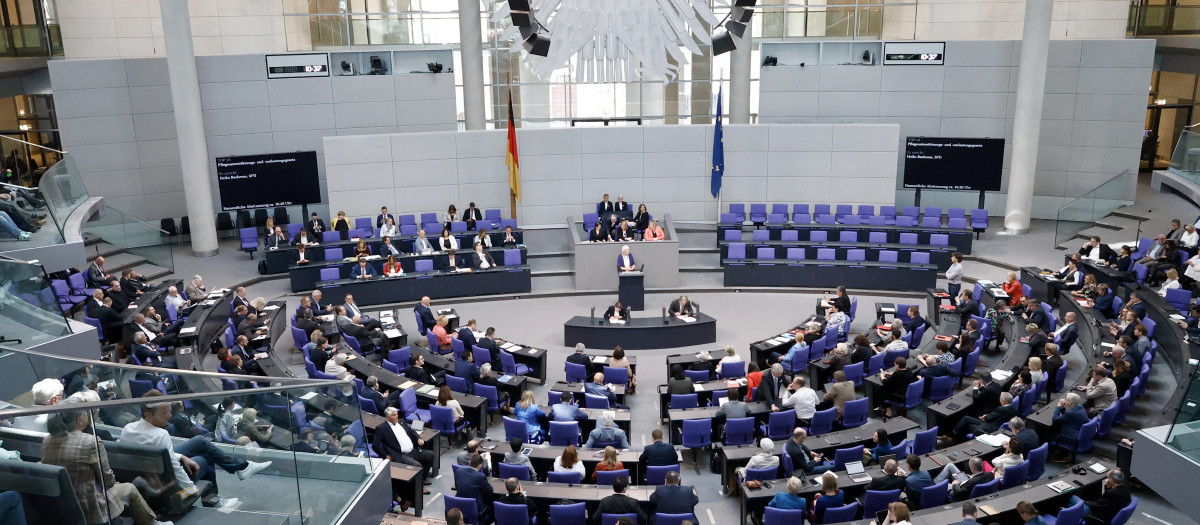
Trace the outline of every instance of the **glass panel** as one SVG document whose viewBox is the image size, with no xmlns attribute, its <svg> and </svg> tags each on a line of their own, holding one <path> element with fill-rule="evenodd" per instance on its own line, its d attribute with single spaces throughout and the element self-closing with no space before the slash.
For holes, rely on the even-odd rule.
<svg viewBox="0 0 1200 525">
<path fill-rule="evenodd" d="M 18 348 L 28 348 L 70 334 L 70 329 L 48 278 L 40 265 L 0 258 L 0 336 L 19 338 L 20 342 L 3 343 Z"/>
<path fill-rule="evenodd" d="M 1083 195 L 1069 202 L 1057 211 L 1055 243 L 1059 244 L 1072 238 L 1079 232 L 1094 225 L 1099 220 L 1118 208 L 1133 203 L 1123 197 L 1132 194 L 1133 186 L 1136 182 L 1136 174 L 1128 170 L 1110 179 Z"/>
<path fill-rule="evenodd" d="M 380 416 L 360 413 L 353 391 L 354 383 L 270 378 L 281 386 L 222 391 L 218 374 L 146 368 L 58 358 L 41 353 L 0 350 L 0 365 L 6 369 L 6 388 L 0 392 L 0 419 L 6 420 L 0 431 L 6 449 L 19 451 L 24 462 L 71 467 L 77 456 L 57 454 L 55 440 L 80 431 L 98 436 L 117 483 L 137 482 L 137 486 L 112 486 L 120 494 L 127 488 L 143 494 L 152 512 L 171 514 L 187 513 L 190 520 L 212 519 L 228 523 L 335 523 L 358 497 L 375 471 L 387 465 L 365 452 L 366 429 L 382 423 Z M 199 503 L 200 497 L 212 493 L 224 500 L 239 499 L 232 509 L 204 508 Z M 194 479 L 183 468 L 193 462 L 201 469 Z M 170 452 L 161 446 L 162 439 L 170 439 Z M 175 465 L 179 454 L 192 460 Z M 201 493 L 194 496 L 187 492 L 193 485 Z M 69 507 L 75 500 L 68 497 L 61 502 Z M 36 466 L 31 475 L 44 477 Z M 49 431 L 56 435 L 43 445 Z M 244 497 L 267 494 L 271 497 Z"/>
<path fill-rule="evenodd" d="M 107 208 L 103 214 L 90 220 L 84 224 L 82 231 L 83 235 L 91 235 L 132 254 L 140 256 L 150 263 L 173 272 L 173 256 L 169 238 L 166 231 L 111 208 Z"/>
</svg>

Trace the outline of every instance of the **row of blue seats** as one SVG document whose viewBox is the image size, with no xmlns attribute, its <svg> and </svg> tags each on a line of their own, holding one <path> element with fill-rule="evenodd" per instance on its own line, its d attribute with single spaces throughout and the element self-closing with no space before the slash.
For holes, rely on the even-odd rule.
<svg viewBox="0 0 1200 525">
<path fill-rule="evenodd" d="M 860 232 L 856 230 L 840 231 L 836 242 L 843 243 L 854 243 L 861 242 Z M 808 234 L 807 242 L 831 242 L 826 230 L 811 230 Z M 734 242 L 739 242 L 743 240 L 743 231 L 736 229 L 724 230 L 723 241 Z M 751 238 L 751 242 L 770 242 L 771 230 L 753 230 Z M 945 234 L 931 234 L 928 244 L 938 246 L 949 246 L 949 236 Z M 868 242 L 881 244 L 888 243 L 888 234 L 884 232 L 868 232 Z M 919 245 L 918 233 L 900 233 L 899 244 Z M 780 241 L 792 241 L 799 242 L 799 230 L 780 230 Z"/>
<path fill-rule="evenodd" d="M 923 217 L 919 207 L 913 206 L 901 207 L 898 211 L 896 206 L 881 206 L 877 214 L 873 205 L 859 205 L 856 213 L 852 205 L 838 204 L 832 211 L 829 204 L 816 204 L 811 207 L 807 204 L 793 204 L 790 211 L 787 204 L 772 204 L 769 212 L 766 204 L 751 204 L 747 214 L 745 204 L 729 204 L 729 212 L 721 214 L 721 223 L 733 223 L 747 221 L 757 223 L 780 224 L 788 222 L 806 224 L 813 222 L 814 218 L 819 225 L 827 223 L 914 226 L 919 224 L 923 227 L 942 227 L 942 207 L 926 207 Z M 988 211 L 984 209 L 971 209 L 968 223 L 967 211 L 963 208 L 948 208 L 946 213 L 947 221 L 946 226 L 953 228 L 966 228 L 968 224 L 972 229 L 987 229 Z"/>
<path fill-rule="evenodd" d="M 379 230 L 374 228 L 369 218 L 360 218 L 356 220 L 355 228 L 347 232 L 333 231 L 323 231 L 318 242 L 329 243 L 343 241 L 352 238 L 371 238 L 376 236 Z M 443 224 L 434 222 L 426 224 L 421 228 L 414 224 L 404 224 L 398 225 L 397 236 L 418 236 L 419 229 L 424 229 L 431 240 L 442 233 Z M 252 227 L 238 229 L 241 242 L 241 249 L 245 251 L 254 251 L 259 245 L 259 232 L 257 228 Z M 517 219 L 500 219 L 494 222 L 490 222 L 486 219 L 477 223 L 477 227 L 500 229 L 507 227 L 517 228 Z M 469 230 L 466 222 L 459 221 L 451 223 L 451 232 L 455 234 L 467 234 L 476 230 Z M 289 241 L 299 234 L 304 225 L 295 223 L 285 225 Z"/>
<path fill-rule="evenodd" d="M 727 260 L 747 260 L 746 244 L 742 243 L 729 243 Z M 808 260 L 806 248 L 798 247 L 787 248 L 785 260 L 803 261 Z M 824 261 L 836 261 L 837 250 L 832 248 L 818 248 L 815 252 L 816 258 L 811 260 Z M 776 259 L 776 247 L 759 247 L 750 259 Z M 909 255 L 911 264 L 930 264 L 930 256 L 929 252 L 911 251 Z M 880 250 L 878 262 L 901 263 L 898 259 L 899 252 L 895 250 Z M 866 249 L 851 249 L 847 250 L 846 261 L 866 261 Z"/>
</svg>

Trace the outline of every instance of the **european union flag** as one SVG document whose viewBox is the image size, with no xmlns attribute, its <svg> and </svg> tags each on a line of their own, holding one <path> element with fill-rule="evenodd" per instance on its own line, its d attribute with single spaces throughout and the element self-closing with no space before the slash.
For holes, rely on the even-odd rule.
<svg viewBox="0 0 1200 525">
<path fill-rule="evenodd" d="M 721 92 L 719 89 L 716 111 L 716 125 L 714 133 L 713 153 L 712 162 L 711 189 L 712 196 L 716 198 L 720 192 L 724 167 L 723 137 L 722 120 L 722 97 Z"/>
</svg>

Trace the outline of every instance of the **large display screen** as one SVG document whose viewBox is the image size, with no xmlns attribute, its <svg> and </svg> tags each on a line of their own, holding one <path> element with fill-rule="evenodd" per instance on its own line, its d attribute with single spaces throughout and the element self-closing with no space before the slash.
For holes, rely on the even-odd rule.
<svg viewBox="0 0 1200 525">
<path fill-rule="evenodd" d="M 242 156 L 216 157 L 218 185 L 222 202 L 222 209 L 226 211 L 320 203 L 321 199 L 316 155 L 315 151 L 295 152 Z"/>
<path fill-rule="evenodd" d="M 906 138 L 903 184 L 904 188 L 914 188 L 948 190 L 997 191 L 1001 189 L 1004 149 L 1004 139 L 978 138 L 910 137 Z"/>
</svg>

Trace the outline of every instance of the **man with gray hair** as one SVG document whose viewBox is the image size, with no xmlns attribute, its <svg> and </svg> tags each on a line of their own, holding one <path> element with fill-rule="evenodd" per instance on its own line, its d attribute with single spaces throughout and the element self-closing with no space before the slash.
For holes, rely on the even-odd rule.
<svg viewBox="0 0 1200 525">
<path fill-rule="evenodd" d="M 501 390 L 502 385 L 494 373 L 491 363 L 484 363 L 479 366 L 479 373 L 474 382 L 479 385 L 491 386 L 497 389 L 497 402 L 502 411 L 507 411 L 510 401 L 510 397 L 508 393 Z M 475 353 L 472 353 L 473 358 Z"/>
<path fill-rule="evenodd" d="M 400 416 L 398 410 L 394 407 L 389 407 L 384 410 L 385 421 L 375 428 L 373 447 L 378 456 L 388 460 L 420 467 L 425 471 L 425 485 L 431 484 L 429 477 L 430 470 L 436 458 L 432 452 L 418 448 L 426 443 L 418 436 Z M 425 493 L 430 492 L 426 488 Z"/>
<path fill-rule="evenodd" d="M 584 353 L 586 349 L 583 343 L 577 343 L 575 346 L 575 351 L 566 358 L 566 362 L 580 365 L 585 367 L 585 377 L 591 377 L 595 372 L 592 360 Z"/>
<path fill-rule="evenodd" d="M 999 430 L 1000 426 L 1018 415 L 1016 407 L 1012 405 L 1014 396 L 1008 392 L 1001 392 L 1000 397 L 1000 406 L 985 415 L 981 419 L 970 416 L 964 416 L 954 428 L 954 437 L 960 440 L 964 440 L 968 434 L 987 434 Z"/>
<path fill-rule="evenodd" d="M 591 431 L 587 441 L 584 446 L 587 448 L 601 448 L 606 445 L 611 445 L 618 449 L 629 449 L 630 445 L 628 441 L 626 433 L 621 429 L 615 426 L 615 411 L 605 410 L 601 415 L 598 427 Z"/>
<path fill-rule="evenodd" d="M 63 385 L 58 379 L 48 378 L 37 382 L 30 388 L 34 406 L 50 406 L 58 404 L 62 400 L 64 389 Z M 50 414 L 41 414 L 39 415 L 21 416 L 13 419 L 12 428 L 42 432 L 47 432 L 47 421 Z"/>
<path fill-rule="evenodd" d="M 897 474 L 898 470 L 898 465 L 895 459 L 889 459 L 884 462 L 882 469 L 884 475 L 873 478 L 866 486 L 864 490 L 873 491 L 885 491 L 903 489 L 905 485 L 905 477 Z"/>
<path fill-rule="evenodd" d="M 784 452 L 790 456 L 792 464 L 795 470 L 804 474 L 818 474 L 832 469 L 833 465 L 822 461 L 821 455 L 810 450 L 804 443 L 808 436 L 807 431 L 802 427 L 798 426 L 793 429 L 792 437 L 784 443 Z"/>
<path fill-rule="evenodd" d="M 948 463 L 939 475 L 933 480 L 936 484 L 948 479 L 952 480 L 948 488 L 950 495 L 953 499 L 964 499 L 968 497 L 975 486 L 994 480 L 994 474 L 990 472 L 984 472 L 983 461 L 980 457 L 973 457 L 968 460 L 968 478 L 965 482 L 956 479 L 960 471 L 953 463 Z"/>
<path fill-rule="evenodd" d="M 140 331 L 134 334 L 134 342 L 133 353 L 140 362 L 144 365 L 165 368 L 177 368 L 176 358 L 172 355 L 165 355 L 154 345 L 150 343 L 145 333 Z"/>
<path fill-rule="evenodd" d="M 692 515 L 699 500 L 693 487 L 681 485 L 680 474 L 676 471 L 668 471 L 665 476 L 663 485 L 657 486 L 650 497 L 650 501 L 654 506 L 654 512 L 661 514 L 685 514 Z"/>
<path fill-rule="evenodd" d="M 784 375 L 784 367 L 779 363 L 774 363 L 770 369 L 770 374 L 764 374 L 758 387 L 755 391 L 752 401 L 761 401 L 766 403 L 776 409 L 783 409 L 782 402 L 782 394 L 787 385 Z"/>
<path fill-rule="evenodd" d="M 1010 430 L 1017 439 L 1029 450 L 1036 448 L 1040 445 L 1040 440 L 1036 431 L 1027 427 L 1023 418 L 1019 417 L 1013 417 L 1008 423 Z"/>
<path fill-rule="evenodd" d="M 189 301 L 192 305 L 196 305 L 204 301 L 207 297 L 207 293 L 201 276 L 198 274 L 193 277 L 192 281 L 185 286 L 185 292 Z"/>
<path fill-rule="evenodd" d="M 1097 499 L 1085 502 L 1084 510 L 1089 523 L 1112 523 L 1116 514 L 1130 503 L 1132 498 L 1126 483 L 1126 475 L 1119 469 L 1112 469 L 1108 471 L 1104 485 L 1104 490 Z M 1069 504 L 1074 505 L 1082 500 L 1077 496 L 1072 496 Z"/>
<path fill-rule="evenodd" d="M 1080 403 L 1080 397 L 1075 393 L 1069 393 L 1060 399 L 1055 409 L 1052 420 L 1053 424 L 1059 428 L 1059 433 L 1055 441 L 1059 443 L 1076 443 L 1081 428 L 1088 420 L 1087 413 Z M 1069 460 L 1069 454 L 1053 457 L 1053 461 L 1060 462 Z"/>
<path fill-rule="evenodd" d="M 737 468 L 738 477 L 744 479 L 746 470 L 772 468 L 778 468 L 780 460 L 775 454 L 775 445 L 772 439 L 766 438 L 762 438 L 759 443 L 760 452 L 751 457 L 748 461 L 746 466 Z"/>
</svg>

